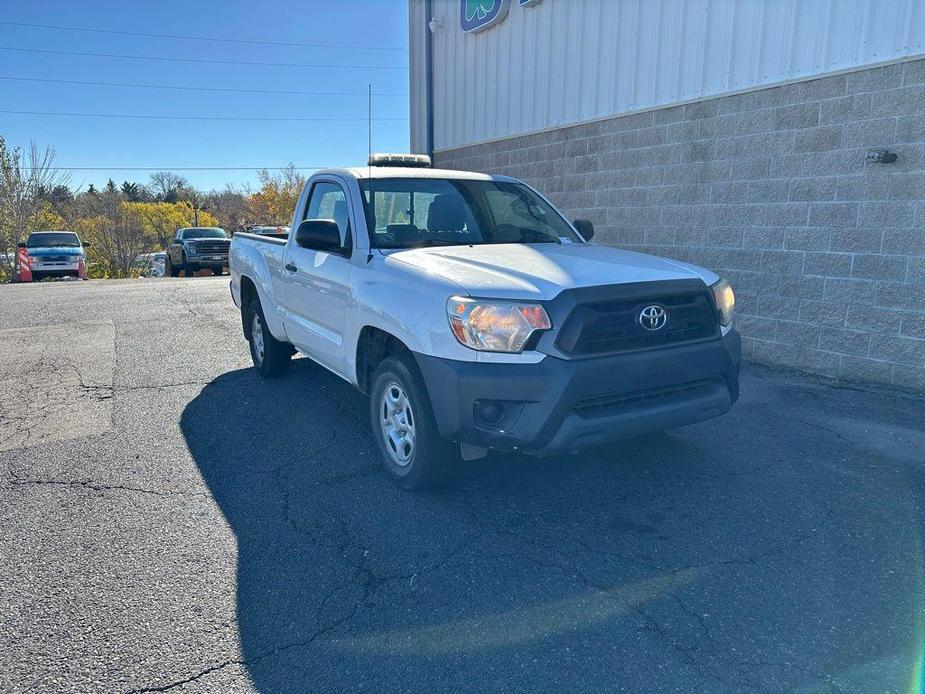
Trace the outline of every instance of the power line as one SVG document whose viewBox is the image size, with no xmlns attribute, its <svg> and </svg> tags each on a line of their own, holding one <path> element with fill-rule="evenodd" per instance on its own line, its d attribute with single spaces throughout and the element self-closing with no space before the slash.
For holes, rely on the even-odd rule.
<svg viewBox="0 0 925 694">
<path fill-rule="evenodd" d="M 409 66 L 371 65 L 341 65 L 247 61 L 149 56 L 88 52 L 66 51 L 55 50 L 0 46 L 0 50 L 33 53 L 38 53 L 73 56 L 97 57 L 153 61 L 212 64 L 260 66 L 267 67 L 286 67 L 324 69 L 354 69 L 387 70 L 407 70 Z"/>
<path fill-rule="evenodd" d="M 367 92 L 342 92 L 287 90 L 253 89 L 194 86 L 162 85 L 135 83 L 89 81 L 7 76 L 0 76 L 0 80 L 20 81 L 76 85 L 156 89 L 167 90 L 195 91 L 263 94 L 294 95 L 337 96 L 367 96 Z M 408 96 L 408 93 L 390 92 L 374 93 L 374 96 Z"/>
<path fill-rule="evenodd" d="M 297 170 L 318 170 L 326 168 L 337 168 L 339 167 L 319 166 L 270 167 L 261 166 L 255 167 L 71 167 L 57 166 L 55 167 L 44 167 L 43 170 L 62 171 L 164 171 L 172 172 L 183 171 L 256 171 L 260 170 L 281 171 L 292 169 Z M 38 167 L 22 166 L 22 170 L 31 170 Z"/>
<path fill-rule="evenodd" d="M 0 109 L 0 113 L 7 114 L 47 116 L 82 117 L 129 119 L 219 121 L 260 121 L 283 122 L 366 122 L 367 118 L 337 118 L 331 117 L 323 118 L 285 117 L 249 117 L 227 116 L 191 116 L 140 114 L 83 113 L 73 112 L 51 112 L 20 110 L 10 110 Z M 379 121 L 407 121 L 407 117 L 396 117 L 394 118 L 378 118 Z"/>
<path fill-rule="evenodd" d="M 288 47 L 319 48 L 345 48 L 369 50 L 400 51 L 406 52 L 407 48 L 390 46 L 371 46 L 340 44 L 317 44 L 259 40 L 222 37 L 207 37 L 187 35 L 111 30 L 103 29 L 7 21 L 0 20 L 0 25 L 16 26 L 33 28 L 90 33 L 185 40 L 258 45 L 264 45 Z"/>
</svg>

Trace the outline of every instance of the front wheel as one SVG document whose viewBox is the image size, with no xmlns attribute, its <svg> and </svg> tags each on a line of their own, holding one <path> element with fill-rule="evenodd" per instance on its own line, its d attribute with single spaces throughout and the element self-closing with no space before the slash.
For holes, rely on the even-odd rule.
<svg viewBox="0 0 925 694">
<path fill-rule="evenodd" d="M 171 277 L 179 277 L 179 270 L 173 263 L 169 255 L 168 255 L 165 262 L 165 274 Z"/>
<path fill-rule="evenodd" d="M 420 489 L 440 485 L 453 476 L 459 468 L 459 454 L 457 446 L 439 436 L 426 389 L 415 364 L 405 359 L 389 357 L 380 364 L 374 376 L 370 402 L 370 420 L 382 462 L 393 481 L 405 489 Z"/>
<path fill-rule="evenodd" d="M 255 368 L 261 376 L 268 377 L 278 376 L 285 372 L 291 360 L 292 350 L 289 344 L 275 339 L 267 326 L 263 311 L 258 299 L 253 299 L 249 304 L 247 312 L 248 337 L 252 359 Z"/>
</svg>

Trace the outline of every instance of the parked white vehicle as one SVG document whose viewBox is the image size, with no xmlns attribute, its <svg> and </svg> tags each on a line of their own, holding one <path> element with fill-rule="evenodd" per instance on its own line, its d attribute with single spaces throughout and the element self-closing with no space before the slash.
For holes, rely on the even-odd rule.
<svg viewBox="0 0 925 694">
<path fill-rule="evenodd" d="M 135 258 L 136 266 L 140 267 L 140 275 L 144 277 L 164 277 L 166 273 L 166 259 L 167 253 L 163 251 L 151 253 L 143 254 Z"/>
<path fill-rule="evenodd" d="M 233 237 L 230 253 L 231 288 L 256 369 L 267 377 L 282 373 L 297 350 L 370 395 L 370 421 L 386 470 L 407 489 L 438 483 L 454 470 L 461 459 L 477 458 L 492 449 L 542 455 L 571 451 L 708 419 L 726 413 L 737 398 L 740 340 L 732 326 L 734 298 L 730 285 L 708 270 L 680 262 L 588 243 L 594 228 L 586 219 L 570 224 L 548 201 L 524 183 L 508 177 L 426 168 L 426 157 L 378 155 L 369 167 L 321 171 L 311 177 L 297 203 L 288 240 L 243 233 Z"/>
<path fill-rule="evenodd" d="M 290 227 L 285 225 L 275 226 L 258 225 L 247 228 L 246 232 L 251 234 L 287 237 L 290 232 Z"/>
</svg>

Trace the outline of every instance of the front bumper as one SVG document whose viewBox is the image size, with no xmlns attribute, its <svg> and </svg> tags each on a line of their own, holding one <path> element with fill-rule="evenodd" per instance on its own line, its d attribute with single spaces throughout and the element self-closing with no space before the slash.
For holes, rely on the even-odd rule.
<svg viewBox="0 0 925 694">
<path fill-rule="evenodd" d="M 737 399 L 741 343 L 738 333 L 733 329 L 723 337 L 695 343 L 594 358 L 567 360 L 549 356 L 535 364 L 504 364 L 455 361 L 414 353 L 431 397 L 438 429 L 443 436 L 474 446 L 543 455 L 573 451 L 698 422 L 724 414 Z M 502 416 L 485 418 L 485 414 L 495 415 L 500 411 Z"/>
<path fill-rule="evenodd" d="M 43 262 L 34 258 L 32 260 L 30 268 L 33 274 L 38 274 L 42 276 L 61 276 L 76 275 L 79 271 L 79 259 L 75 257 L 73 261 L 59 261 Z"/>
<path fill-rule="evenodd" d="M 187 255 L 187 263 L 193 265 L 204 268 L 218 268 L 227 267 L 229 262 L 227 254 L 223 255 L 217 254 L 204 254 L 200 255 Z"/>
</svg>

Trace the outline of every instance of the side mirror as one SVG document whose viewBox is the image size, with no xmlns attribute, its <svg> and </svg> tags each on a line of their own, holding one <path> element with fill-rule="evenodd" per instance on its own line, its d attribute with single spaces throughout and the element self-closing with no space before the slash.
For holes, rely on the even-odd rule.
<svg viewBox="0 0 925 694">
<path fill-rule="evenodd" d="M 92 243 L 88 241 L 82 241 L 81 243 L 82 247 L 86 248 L 87 247 L 91 247 L 92 245 Z"/>
<path fill-rule="evenodd" d="M 593 224 L 590 220 L 582 219 L 573 220 L 573 225 L 579 233 L 586 241 L 594 237 L 594 228 Z"/>
<path fill-rule="evenodd" d="M 295 240 L 298 245 L 303 248 L 332 253 L 338 253 L 342 251 L 339 227 L 335 221 L 328 219 L 306 219 L 301 222 L 297 228 Z"/>
<path fill-rule="evenodd" d="M 27 248 L 27 246 L 26 242 L 19 242 L 17 245 L 18 248 Z"/>
</svg>

